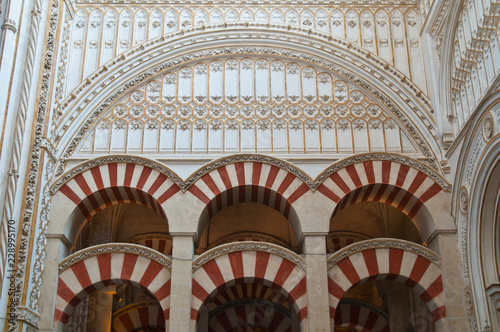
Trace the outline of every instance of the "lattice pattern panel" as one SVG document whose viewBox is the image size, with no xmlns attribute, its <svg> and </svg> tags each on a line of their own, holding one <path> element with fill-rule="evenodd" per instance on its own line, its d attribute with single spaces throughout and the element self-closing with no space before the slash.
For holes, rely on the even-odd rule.
<svg viewBox="0 0 500 332">
<path fill-rule="evenodd" d="M 450 80 L 452 103 L 455 118 L 456 132 L 464 126 L 470 116 L 494 83 L 500 72 L 500 43 L 498 33 L 498 27 L 500 20 L 500 5 L 499 1 L 481 0 L 465 0 L 461 10 L 452 48 L 451 76 Z M 442 34 L 439 38 L 443 38 Z"/>
<path fill-rule="evenodd" d="M 134 153 L 165 154 L 262 152 L 267 153 L 345 153 L 377 151 L 416 153 L 415 148 L 388 111 L 380 107 L 373 98 L 352 84 L 318 67 L 309 66 L 304 63 L 286 62 L 278 59 L 241 57 L 200 62 L 170 71 L 143 84 L 120 99 L 96 125 L 89 133 L 80 150 L 80 154 L 99 153 Z"/>
<path fill-rule="evenodd" d="M 136 46 L 158 37 L 174 33 L 184 29 L 221 24 L 250 23 L 256 26 L 266 27 L 270 23 L 277 29 L 291 27 L 312 31 L 340 38 L 357 45 L 377 55 L 398 69 L 424 91 L 426 91 L 425 77 L 421 69 L 423 65 L 422 49 L 419 36 L 421 25 L 421 18 L 415 5 L 383 6 L 354 6 L 344 5 L 340 7 L 330 6 L 250 6 L 215 6 L 211 8 L 205 8 L 194 5 L 184 6 L 180 5 L 142 6 L 127 7 L 112 5 L 99 5 L 80 4 L 72 24 L 67 23 L 61 53 L 65 57 L 60 61 L 63 65 L 59 74 L 59 88 L 56 98 L 60 99 L 92 73 L 105 63 Z"/>
</svg>

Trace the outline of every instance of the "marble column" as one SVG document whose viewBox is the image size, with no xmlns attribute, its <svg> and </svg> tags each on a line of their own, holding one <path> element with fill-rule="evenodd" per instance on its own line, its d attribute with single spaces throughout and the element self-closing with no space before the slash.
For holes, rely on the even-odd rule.
<svg viewBox="0 0 500 332">
<path fill-rule="evenodd" d="M 324 332 L 330 331 L 329 301 L 327 275 L 326 235 L 322 234 L 318 235 L 309 235 L 305 234 L 303 242 L 303 252 L 306 258 L 307 270 L 306 280 L 307 288 L 308 310 L 307 323 L 308 321 L 308 329 L 304 326 L 305 331 Z"/>
<path fill-rule="evenodd" d="M 92 306 L 93 311 L 92 313 L 93 319 L 90 325 L 91 330 L 95 332 L 110 332 L 112 325 L 113 303 L 113 298 L 116 293 L 116 286 L 114 285 L 98 291 L 91 295 L 95 301 Z"/>
<path fill-rule="evenodd" d="M 170 306 L 169 331 L 182 332 L 190 332 L 192 284 L 192 265 L 194 250 L 194 234 L 181 234 L 171 233 L 173 242 L 172 253 L 171 289 L 170 302 Z"/>
</svg>

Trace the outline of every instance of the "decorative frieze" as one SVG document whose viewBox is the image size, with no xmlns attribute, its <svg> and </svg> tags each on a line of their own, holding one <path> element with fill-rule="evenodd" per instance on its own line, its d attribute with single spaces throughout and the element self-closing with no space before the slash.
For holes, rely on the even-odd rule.
<svg viewBox="0 0 500 332">
<path fill-rule="evenodd" d="M 69 256 L 60 262 L 59 267 L 59 273 L 61 273 L 68 269 L 75 264 L 90 257 L 108 253 L 129 253 L 134 254 L 148 258 L 158 263 L 169 270 L 171 270 L 171 260 L 166 256 L 157 251 L 141 245 L 122 243 L 108 243 L 87 248 L 77 252 Z"/>
<path fill-rule="evenodd" d="M 400 249 L 424 257 L 438 266 L 441 267 L 441 258 L 436 253 L 425 247 L 408 241 L 395 239 L 372 239 L 368 240 L 357 242 L 346 247 L 332 254 L 328 260 L 328 270 L 334 266 L 340 261 L 356 253 L 361 252 L 367 249 L 392 248 Z"/>
<path fill-rule="evenodd" d="M 258 251 L 267 252 L 281 257 L 290 261 L 305 271 L 306 269 L 306 265 L 304 259 L 298 255 L 280 246 L 269 243 L 247 241 L 240 243 L 233 243 L 219 246 L 204 253 L 193 261 L 193 273 L 206 263 L 216 258 L 233 252 L 246 251 Z"/>
</svg>

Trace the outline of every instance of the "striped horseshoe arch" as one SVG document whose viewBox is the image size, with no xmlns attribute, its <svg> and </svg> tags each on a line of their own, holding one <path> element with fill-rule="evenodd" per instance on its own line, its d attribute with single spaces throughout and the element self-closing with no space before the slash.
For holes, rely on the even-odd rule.
<svg viewBox="0 0 500 332">
<path fill-rule="evenodd" d="M 338 305 L 344 293 L 354 286 L 362 282 L 373 279 L 381 279 L 392 280 L 406 285 L 414 290 L 424 301 L 432 314 L 434 322 L 446 316 L 440 261 L 439 257 L 427 248 L 404 240 L 384 239 L 362 241 L 341 249 L 331 256 L 328 261 L 328 281 L 330 304 L 330 318 L 334 319 Z"/>
<path fill-rule="evenodd" d="M 210 319 L 208 332 L 231 331 L 254 331 L 254 328 L 260 328 L 265 331 L 282 332 L 291 332 L 292 329 L 290 316 L 270 305 L 267 305 L 257 302 L 257 304 L 253 303 L 239 304 L 229 307 L 224 310 L 219 312 Z"/>
<path fill-rule="evenodd" d="M 220 291 L 237 283 L 260 283 L 266 286 L 278 289 L 292 302 L 301 321 L 307 317 L 306 276 L 303 259 L 292 252 L 270 244 L 264 244 L 257 242 L 247 242 L 243 244 L 232 244 L 207 251 L 194 262 L 192 288 L 193 296 L 191 316 L 192 321 L 196 321 L 199 316 L 199 310 L 204 302 L 217 295 L 216 291 Z"/>
<path fill-rule="evenodd" d="M 239 187 L 236 191 L 238 195 L 238 200 L 242 200 L 241 188 L 245 188 L 245 197 L 245 201 L 266 202 L 271 205 L 280 204 L 277 198 L 273 199 L 270 192 L 275 192 L 277 196 L 281 197 L 291 205 L 309 190 L 309 187 L 300 179 L 291 173 L 275 166 L 256 162 L 241 162 L 233 164 L 222 166 L 208 173 L 195 182 L 188 190 L 192 194 L 205 204 L 209 204 L 216 197 L 227 190 Z M 219 197 L 221 202 L 215 206 L 227 206 L 229 203 L 222 201 L 224 197 Z M 232 199 L 232 195 L 227 195 L 225 199 L 228 200 Z M 246 190 L 251 190 L 248 194 Z M 262 190 L 256 189 L 257 188 L 262 188 Z"/>
<path fill-rule="evenodd" d="M 344 327 L 351 328 L 365 332 L 390 332 L 390 324 L 388 315 L 380 313 L 378 310 L 374 310 L 370 308 L 365 304 L 360 305 L 352 303 L 341 303 L 336 310 L 334 323 L 334 327 Z"/>
<path fill-rule="evenodd" d="M 119 310 L 113 314 L 113 325 L 112 332 L 128 332 L 141 331 L 145 328 L 152 329 L 156 331 L 165 331 L 165 320 L 160 305 L 155 301 L 145 301 L 138 303 L 134 303 Z"/>
<path fill-rule="evenodd" d="M 347 246 L 357 242 L 369 239 L 371 238 L 361 233 L 349 232 L 340 232 L 336 231 L 328 234 L 326 241 L 327 253 L 333 253 Z"/>
<path fill-rule="evenodd" d="M 441 186 L 424 173 L 410 166 L 390 161 L 366 161 L 348 166 L 331 175 L 318 187 L 318 191 L 336 203 L 340 203 L 340 209 L 360 201 L 377 201 L 389 204 L 404 212 L 411 220 L 423 205 L 442 190 Z"/>
<path fill-rule="evenodd" d="M 134 237 L 126 241 L 128 243 L 138 244 L 155 250 L 165 255 L 172 255 L 172 245 L 173 245 L 171 236 L 166 233 L 148 233 L 146 234 L 142 234 Z"/>
<path fill-rule="evenodd" d="M 165 215 L 161 205 L 180 190 L 179 186 L 163 174 L 153 169 L 146 166 L 129 163 L 111 163 L 92 168 L 79 174 L 62 186 L 59 190 L 61 192 L 73 202 L 86 220 L 90 219 L 95 214 L 108 206 L 121 203 L 137 203 L 151 208 L 165 217 Z"/>
<path fill-rule="evenodd" d="M 59 266 L 59 277 L 58 281 L 55 320 L 55 325 L 59 322 L 65 324 L 76 305 L 88 295 L 109 285 L 129 283 L 142 287 L 155 296 L 160 305 L 165 320 L 169 320 L 170 286 L 170 270 L 171 262 L 169 258 L 151 249 L 136 245 L 119 243 L 100 245 L 88 248 L 71 255 L 62 261 Z"/>
</svg>

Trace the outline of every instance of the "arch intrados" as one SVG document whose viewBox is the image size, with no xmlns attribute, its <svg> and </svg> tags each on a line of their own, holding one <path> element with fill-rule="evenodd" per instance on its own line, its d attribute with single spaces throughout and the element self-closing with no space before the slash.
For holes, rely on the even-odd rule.
<svg viewBox="0 0 500 332">
<path fill-rule="evenodd" d="M 251 284 L 259 284 L 279 292 L 281 296 L 288 299 L 292 305 L 293 309 L 297 315 L 301 315 L 300 310 L 296 302 L 297 299 L 294 299 L 287 290 L 286 290 L 278 284 L 268 279 L 262 278 L 252 278 Z M 248 284 L 249 282 L 247 277 L 242 278 L 237 278 L 230 281 L 214 289 L 205 299 L 202 303 L 202 306 L 207 304 L 211 300 L 217 297 L 217 295 L 226 290 L 230 288 L 236 284 Z M 200 317 L 199 314 L 196 318 L 197 322 Z"/>
<path fill-rule="evenodd" d="M 499 251 L 496 235 L 499 227 L 497 217 L 494 210 L 498 193 L 493 193 L 493 187 L 499 183 L 492 180 L 495 175 L 499 176 L 500 170 L 500 138 L 498 135 L 489 145 L 477 162 L 480 166 L 474 174 L 469 196 L 476 198 L 470 201 L 468 216 L 467 237 L 466 241 L 469 270 L 477 271 L 470 275 L 473 295 L 475 299 L 476 315 L 482 320 L 494 322 L 490 299 L 486 288 L 499 281 L 499 264 L 498 259 Z M 471 148 L 475 140 L 470 141 Z M 458 191 L 455 197 L 460 198 Z M 480 128 L 478 135 L 482 135 Z"/>
<path fill-rule="evenodd" d="M 213 217 L 223 210 L 228 207 L 237 205 L 241 203 L 256 203 L 263 206 L 271 208 L 281 214 L 290 224 L 294 230 L 296 236 L 296 240 L 300 241 L 301 228 L 298 216 L 293 206 L 289 201 L 276 191 L 266 187 L 246 185 L 244 186 L 237 186 L 220 193 L 209 202 L 201 213 L 198 224 L 198 234 L 202 234 L 203 230 L 207 227 Z"/>
<path fill-rule="evenodd" d="M 226 305 L 228 306 L 232 305 L 237 301 L 248 301 L 244 299 L 258 299 L 262 301 L 267 301 L 281 307 L 285 310 L 287 309 L 283 305 L 286 301 L 288 304 L 288 298 L 283 295 L 278 288 L 272 288 L 261 283 L 239 282 L 235 282 L 233 285 L 229 286 L 222 290 L 217 292 L 218 293 L 209 299 L 219 307 L 213 311 L 215 312 Z M 239 297 L 241 293 L 244 297 Z M 276 298 L 278 294 L 280 297 Z"/>
<path fill-rule="evenodd" d="M 427 208 L 425 204 L 420 199 L 403 188 L 398 186 L 381 184 L 375 184 L 373 185 L 367 185 L 356 189 L 344 196 L 336 206 L 331 216 L 330 223 L 339 212 L 349 207 L 362 202 L 375 202 L 384 204 L 396 209 L 404 213 L 417 229 L 422 240 L 427 235 L 424 230 L 432 229 L 434 223 L 432 215 Z"/>
<path fill-rule="evenodd" d="M 158 302 L 156 301 L 147 300 L 139 303 L 134 303 L 124 307 L 113 313 L 112 321 L 113 319 L 113 326 L 111 332 L 133 332 L 140 328 L 146 328 L 155 329 L 159 331 L 165 331 L 165 317 Z M 132 331 L 127 328 L 132 324 L 132 327 L 136 329 Z M 136 314 L 130 314 L 136 312 Z M 156 318 L 154 315 L 156 312 Z M 139 321 L 136 319 L 139 318 Z"/>
<path fill-rule="evenodd" d="M 75 207 L 67 221 L 64 232 L 72 243 L 76 243 L 77 238 L 85 226 L 93 217 L 103 210 L 112 206 L 124 204 L 134 204 L 143 206 L 153 211 L 164 220 L 168 226 L 168 221 L 163 209 L 156 199 L 144 191 L 129 187 L 117 186 L 115 187 L 110 187 L 96 191 L 92 195 L 88 196 Z M 90 202 L 96 202 L 96 196 L 100 196 L 111 193 L 111 192 L 117 194 L 120 192 L 128 193 L 128 197 L 123 197 L 120 199 L 116 199 L 102 202 L 99 206 L 90 211 L 88 210 L 88 206 L 95 205 Z"/>
<path fill-rule="evenodd" d="M 277 326 L 279 331 L 283 331 L 287 326 L 291 325 L 291 318 L 292 312 L 288 311 L 282 307 L 270 301 L 265 301 L 248 298 L 242 301 L 236 300 L 220 306 L 210 312 L 208 321 L 213 330 L 217 331 L 217 322 L 224 323 L 227 328 L 228 316 L 232 314 L 233 322 L 229 321 L 232 325 L 229 331 L 240 332 L 244 329 L 251 331 L 269 331 L 269 328 L 274 327 L 273 332 Z M 237 322 L 234 323 L 235 318 L 237 318 Z M 285 326 L 280 325 L 284 323 Z"/>
<path fill-rule="evenodd" d="M 366 332 L 390 332 L 389 318 L 388 314 L 384 312 L 378 307 L 370 303 L 359 300 L 353 300 L 349 299 L 347 302 L 342 301 L 337 308 L 333 322 L 334 327 L 347 327 L 352 328 Z"/>
</svg>

